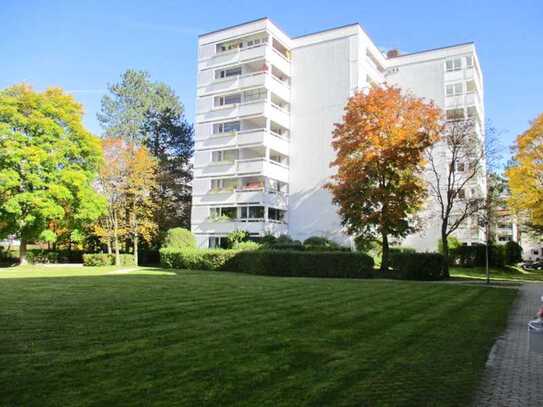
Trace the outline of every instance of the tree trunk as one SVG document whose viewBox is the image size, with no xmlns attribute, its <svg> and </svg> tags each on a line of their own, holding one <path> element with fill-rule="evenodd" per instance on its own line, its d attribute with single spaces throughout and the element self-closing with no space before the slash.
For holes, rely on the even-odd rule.
<svg viewBox="0 0 543 407">
<path fill-rule="evenodd" d="M 449 252 L 448 241 L 448 237 L 444 228 L 442 228 L 441 237 L 442 241 L 443 253 L 442 252 L 443 258 L 442 269 L 443 275 L 447 278 L 449 278 Z"/>
<path fill-rule="evenodd" d="M 114 235 L 115 255 L 115 264 L 116 266 L 120 266 L 119 242 L 118 235 L 118 225 L 117 216 L 115 212 L 114 215 L 114 222 L 113 227 Z"/>
<path fill-rule="evenodd" d="M 137 267 L 138 265 L 138 237 L 137 232 L 135 232 L 133 245 L 134 255 L 134 263 Z"/>
<path fill-rule="evenodd" d="M 23 237 L 21 237 L 20 242 L 19 253 L 20 265 L 24 265 L 28 264 L 27 257 L 26 258 L 27 252 L 27 242 L 25 238 Z"/>
<path fill-rule="evenodd" d="M 111 240 L 108 236 L 107 240 L 106 245 L 107 243 L 107 252 L 110 256 L 112 253 Z"/>
<path fill-rule="evenodd" d="M 389 269 L 389 246 L 388 237 L 387 233 L 383 232 L 382 235 L 382 253 L 381 266 L 380 271 L 383 272 L 387 272 Z"/>
</svg>

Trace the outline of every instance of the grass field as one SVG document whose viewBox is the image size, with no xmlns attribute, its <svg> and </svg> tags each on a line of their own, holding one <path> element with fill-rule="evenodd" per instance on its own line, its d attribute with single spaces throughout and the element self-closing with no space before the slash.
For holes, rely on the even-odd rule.
<svg viewBox="0 0 543 407">
<path fill-rule="evenodd" d="M 543 271 L 528 271 L 524 270 L 519 267 L 509 267 L 501 269 L 490 268 L 490 277 L 492 280 L 518 282 L 543 282 Z M 486 269 L 482 267 L 466 268 L 454 267 L 450 269 L 451 277 L 463 279 L 476 279 L 481 280 L 486 279 Z"/>
<path fill-rule="evenodd" d="M 384 281 L 281 278 L 207 272 L 178 272 L 144 269 L 126 274 L 110 274 L 114 269 L 44 269 L 28 268 L 0 269 L 0 405 L 153 405 L 330 406 L 335 405 L 378 406 L 462 406 L 467 404 L 477 384 L 494 339 L 502 330 L 516 290 L 447 284 Z"/>
</svg>

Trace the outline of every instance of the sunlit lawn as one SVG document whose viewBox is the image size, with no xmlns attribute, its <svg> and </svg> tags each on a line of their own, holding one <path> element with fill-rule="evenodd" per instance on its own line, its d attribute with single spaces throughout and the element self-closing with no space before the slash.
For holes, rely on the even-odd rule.
<svg viewBox="0 0 543 407">
<path fill-rule="evenodd" d="M 524 270 L 519 267 L 507 267 L 502 269 L 492 268 L 490 270 L 490 276 L 491 280 L 499 281 L 524 282 L 543 282 L 543 270 L 535 271 L 528 271 Z M 452 278 L 471 279 L 477 279 L 479 280 L 486 279 L 486 271 L 484 267 L 465 268 L 455 267 L 450 269 L 450 274 Z"/>
<path fill-rule="evenodd" d="M 163 405 L 322 406 L 353 405 L 422 406 L 426 405 L 455 406 L 467 405 L 477 384 L 494 339 L 501 333 L 517 290 L 459 285 L 388 281 L 280 278 L 209 272 L 178 272 L 142 268 L 126 274 L 110 274 L 115 268 L 26 268 L 0 269 L 0 405 L 48 406 L 57 405 Z"/>
</svg>

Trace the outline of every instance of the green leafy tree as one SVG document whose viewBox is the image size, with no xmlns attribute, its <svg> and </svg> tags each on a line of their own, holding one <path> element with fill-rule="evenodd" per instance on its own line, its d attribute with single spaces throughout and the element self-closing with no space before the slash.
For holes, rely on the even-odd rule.
<svg viewBox="0 0 543 407">
<path fill-rule="evenodd" d="M 175 228 L 169 229 L 164 239 L 162 247 L 174 249 L 192 249 L 196 248 L 196 240 L 194 236 L 191 231 L 183 228 Z"/>
<path fill-rule="evenodd" d="M 29 86 L 23 84 L 14 86 L 0 91 L 0 235 L 16 235 L 20 240 L 20 260 L 23 265 L 26 261 L 27 243 L 40 239 L 53 242 L 56 234 L 52 224 L 69 226 L 74 236 L 80 234 L 84 227 L 98 218 L 105 211 L 106 201 L 93 188 L 92 184 L 102 160 L 102 152 L 99 140 L 86 130 L 82 123 L 83 108 L 73 98 L 57 88 L 51 88 L 41 93 L 33 91 Z"/>
<path fill-rule="evenodd" d="M 164 83 L 152 82 L 148 73 L 144 71 L 128 70 L 122 76 L 120 82 L 109 86 L 110 94 L 103 96 L 101 112 L 97 115 L 107 137 L 122 138 L 128 141 L 145 146 L 157 160 L 157 185 L 153 192 L 152 198 L 155 203 L 154 218 L 160 230 L 166 230 L 178 226 L 190 227 L 191 178 L 190 159 L 193 153 L 193 127 L 186 122 L 183 106 L 171 88 Z"/>
</svg>

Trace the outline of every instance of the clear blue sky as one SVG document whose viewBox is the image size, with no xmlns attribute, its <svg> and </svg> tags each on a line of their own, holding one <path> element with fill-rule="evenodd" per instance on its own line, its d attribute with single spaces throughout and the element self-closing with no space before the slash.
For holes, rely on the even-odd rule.
<svg viewBox="0 0 543 407">
<path fill-rule="evenodd" d="M 543 0 L 403 1 L 323 1 L 319 0 L 303 1 L 168 1 L 164 0 L 96 1 L 66 1 L 0 0 L 0 88 L 25 80 L 39 90 L 54 85 L 72 91 L 86 109 L 85 123 L 91 131 L 100 134 L 101 130 L 96 120 L 101 98 L 108 84 L 117 81 L 121 73 L 128 68 L 147 69 L 154 79 L 166 82 L 173 87 L 184 103 L 189 120 L 194 119 L 197 35 L 229 25 L 266 16 L 270 18 L 291 36 L 299 35 L 358 21 L 379 47 L 396 48 L 408 52 L 472 41 L 476 43 L 485 79 L 486 115 L 498 130 L 502 131 L 503 144 L 509 145 L 537 114 L 543 111 Z"/>
</svg>

